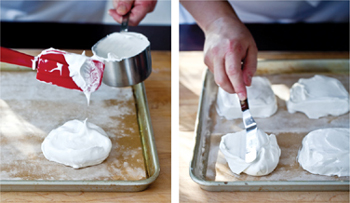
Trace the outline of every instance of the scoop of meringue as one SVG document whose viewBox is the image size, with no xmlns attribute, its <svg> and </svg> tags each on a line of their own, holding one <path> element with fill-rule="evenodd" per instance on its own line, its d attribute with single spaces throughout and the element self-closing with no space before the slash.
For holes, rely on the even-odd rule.
<svg viewBox="0 0 350 203">
<path fill-rule="evenodd" d="M 99 60 L 104 61 L 121 61 L 128 58 L 133 57 L 139 54 L 149 46 L 150 46 L 150 43 L 146 36 L 140 33 L 132 32 L 115 32 L 110 34 L 106 37 L 97 42 L 92 48 L 94 55 L 93 57 Z"/>
<path fill-rule="evenodd" d="M 272 172 L 276 168 L 278 164 L 281 151 L 278 145 L 276 137 L 274 134 L 268 135 L 259 129 L 258 128 L 257 133 L 258 142 L 257 140 L 257 157 L 254 161 L 250 163 L 246 163 L 245 160 L 239 157 L 241 147 L 245 147 L 244 138 L 246 135 L 246 130 L 235 133 L 231 133 L 224 135 L 221 139 L 220 145 L 220 149 L 223 154 L 224 155 L 230 169 L 234 173 L 239 174 L 243 172 L 249 175 L 256 176 L 261 176 L 266 175 Z"/>
<path fill-rule="evenodd" d="M 67 122 L 63 125 L 51 131 L 45 139 L 41 146 L 42 151 L 46 159 L 75 168 L 80 168 L 99 164 L 107 158 L 111 150 L 112 144 L 108 136 L 104 130 L 94 124 L 90 123 L 86 121 L 72 120 Z"/>
<path fill-rule="evenodd" d="M 322 129 L 316 130 L 311 132 L 305 136 L 302 142 L 302 147 L 298 154 L 297 159 L 299 163 L 303 168 L 311 173 L 330 176 L 334 175 L 341 176 L 350 176 L 349 165 L 349 161 L 350 157 L 349 152 L 350 130 L 347 128 L 328 128 L 326 129 Z"/>
</svg>

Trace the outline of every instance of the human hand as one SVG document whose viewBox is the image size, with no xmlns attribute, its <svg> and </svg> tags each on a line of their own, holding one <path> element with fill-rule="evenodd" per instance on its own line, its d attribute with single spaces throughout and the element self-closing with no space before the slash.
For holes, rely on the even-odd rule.
<svg viewBox="0 0 350 203">
<path fill-rule="evenodd" d="M 257 53 L 258 51 L 254 40 L 251 34 L 244 24 L 239 21 L 227 17 L 223 17 L 214 21 L 204 30 L 206 39 L 205 38 L 204 53 L 204 61 L 210 71 L 214 74 L 215 82 L 228 93 L 237 93 L 240 100 L 245 100 L 247 96 L 246 86 L 250 86 L 252 78 L 256 70 L 257 62 Z"/>
<path fill-rule="evenodd" d="M 137 26 L 140 22 L 146 15 L 148 13 L 152 12 L 156 6 L 157 0 L 152 0 L 148 1 L 142 0 L 113 0 L 113 5 L 114 9 L 109 9 L 109 13 L 113 19 L 119 23 L 122 23 L 122 16 L 126 14 L 130 11 L 129 21 L 129 25 L 132 26 Z"/>
</svg>

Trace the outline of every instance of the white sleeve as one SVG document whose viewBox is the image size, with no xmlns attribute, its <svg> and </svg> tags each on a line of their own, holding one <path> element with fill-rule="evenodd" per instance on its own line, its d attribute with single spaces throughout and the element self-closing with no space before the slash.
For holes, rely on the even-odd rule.
<svg viewBox="0 0 350 203">
<path fill-rule="evenodd" d="M 33 22 L 54 22 L 77 23 L 101 23 L 102 21 L 105 10 L 106 1 L 29 1 L 24 0 L 20 1 L 1 1 L 1 20 L 4 21 Z"/>
<path fill-rule="evenodd" d="M 237 1 L 231 0 L 230 3 L 233 7 L 241 21 L 245 23 L 293 23 L 302 22 L 311 23 L 334 22 L 349 22 L 349 1 L 324 1 L 316 0 L 294 1 Z"/>
<path fill-rule="evenodd" d="M 196 22 L 190 13 L 180 4 L 179 7 L 179 24 L 195 24 Z"/>
</svg>

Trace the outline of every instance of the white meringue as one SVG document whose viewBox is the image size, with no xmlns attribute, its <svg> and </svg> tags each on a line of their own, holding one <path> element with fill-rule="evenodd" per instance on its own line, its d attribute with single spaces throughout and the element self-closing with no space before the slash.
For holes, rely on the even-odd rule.
<svg viewBox="0 0 350 203">
<path fill-rule="evenodd" d="M 274 114 L 277 110 L 277 105 L 275 96 L 272 90 L 271 85 L 268 79 L 264 77 L 259 77 L 257 76 L 252 78 L 252 83 L 250 87 L 247 87 L 248 101 L 250 111 L 253 117 L 259 117 L 264 118 L 269 117 Z M 228 120 L 230 120 L 238 118 L 242 118 L 242 113 L 240 103 L 237 94 L 230 94 L 225 91 L 219 87 L 217 97 L 217 101 L 216 108 L 218 115 L 223 116 Z"/>
<path fill-rule="evenodd" d="M 220 151 L 224 154 L 225 158 L 228 163 L 230 170 L 234 173 L 239 174 L 243 172 L 249 175 L 256 176 L 261 176 L 266 175 L 270 173 L 277 167 L 281 153 L 281 151 L 278 145 L 276 137 L 274 134 L 268 135 L 259 129 L 258 128 L 257 133 L 258 142 L 257 140 L 257 157 L 254 161 L 250 163 L 246 163 L 245 160 L 239 157 L 241 147 L 245 147 L 245 145 L 242 141 L 246 135 L 246 131 L 245 130 L 235 133 L 230 133 L 225 135 L 221 138 L 220 147 Z"/>
<path fill-rule="evenodd" d="M 88 166 L 100 164 L 104 160 L 107 158 L 111 150 L 112 144 L 108 136 L 104 130 L 94 124 L 90 123 L 86 119 L 84 122 L 77 120 L 72 120 L 67 122 L 63 125 L 51 131 L 44 141 L 41 146 L 42 151 L 46 159 L 76 168 L 80 168 Z"/>
<path fill-rule="evenodd" d="M 293 85 L 290 91 L 290 98 L 287 102 L 287 106 L 289 113 L 294 113 L 298 111 L 305 113 L 308 117 L 312 119 L 317 119 L 329 115 L 338 116 L 347 113 L 349 110 L 349 94 L 344 87 L 340 81 L 334 78 L 319 75 L 315 75 L 314 77 L 307 79 L 299 79 L 299 81 Z"/>
<path fill-rule="evenodd" d="M 93 57 L 103 61 L 120 61 L 124 59 L 132 57 L 137 55 L 147 48 L 150 44 L 149 40 L 143 35 L 139 33 L 133 32 L 115 32 L 102 39 L 93 46 L 92 49 L 94 55 Z"/>
<path fill-rule="evenodd" d="M 305 136 L 302 142 L 302 147 L 298 154 L 297 160 L 302 167 L 303 168 L 311 173 L 330 176 L 334 175 L 341 176 L 350 176 L 349 165 L 349 150 L 350 132 L 348 128 L 328 128 L 326 129 L 322 129 L 316 130 L 311 132 Z"/>
</svg>

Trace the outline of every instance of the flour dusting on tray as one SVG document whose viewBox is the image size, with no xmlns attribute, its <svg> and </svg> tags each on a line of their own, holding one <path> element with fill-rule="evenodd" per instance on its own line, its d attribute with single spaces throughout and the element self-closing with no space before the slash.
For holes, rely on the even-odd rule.
<svg viewBox="0 0 350 203">
<path fill-rule="evenodd" d="M 39 83 L 35 79 L 35 72 L 2 72 L 1 76 L 2 86 L 0 104 L 0 136 L 1 180 L 138 180 L 147 179 L 146 174 L 135 104 L 132 88 L 112 88 L 102 85 L 91 100 L 90 107 L 87 108 L 85 95 L 81 92 Z M 58 127 L 67 121 L 75 119 L 83 120 L 87 117 L 93 123 L 104 129 L 111 139 L 112 147 L 109 157 L 101 164 L 76 170 L 67 166 L 46 160 L 40 148 L 44 139 L 51 130 Z"/>
</svg>

